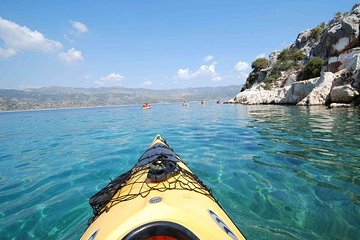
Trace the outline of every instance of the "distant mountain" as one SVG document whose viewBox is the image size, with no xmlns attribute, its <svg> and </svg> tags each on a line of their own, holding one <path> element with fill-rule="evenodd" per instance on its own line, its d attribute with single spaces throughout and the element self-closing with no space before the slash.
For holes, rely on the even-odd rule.
<svg viewBox="0 0 360 240">
<path fill-rule="evenodd" d="M 81 88 L 59 87 L 47 87 L 22 90 L 4 89 L 0 89 L 0 111 L 59 108 L 80 107 L 108 106 L 112 105 L 141 104 L 145 102 L 154 103 L 169 103 L 186 101 L 217 100 L 227 100 L 239 92 L 241 86 L 231 85 L 232 86 L 191 88 L 167 90 L 154 90 L 139 88 L 123 88 L 119 87 L 101 88 Z"/>
</svg>

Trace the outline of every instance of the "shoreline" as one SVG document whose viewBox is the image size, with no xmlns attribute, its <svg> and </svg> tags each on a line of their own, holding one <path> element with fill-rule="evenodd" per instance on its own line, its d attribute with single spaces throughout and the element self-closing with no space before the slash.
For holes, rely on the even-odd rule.
<svg viewBox="0 0 360 240">
<path fill-rule="evenodd" d="M 9 113 L 22 112 L 39 111 L 46 111 L 63 110 L 80 109 L 86 109 L 99 108 L 103 108 L 110 107 L 108 108 L 118 107 L 133 106 L 137 106 L 134 104 L 130 104 L 126 105 L 111 105 L 95 106 L 77 107 L 68 107 L 50 108 L 45 108 L 33 109 L 15 110 L 4 110 L 6 111 L 0 110 L 0 113 Z"/>
<path fill-rule="evenodd" d="M 117 107 L 136 106 L 142 106 L 142 103 L 139 103 L 135 104 L 130 104 L 110 105 L 91 106 L 77 107 L 69 107 L 49 108 L 30 109 L 16 110 L 0 110 L 0 114 L 3 113 L 23 112 L 36 111 L 47 111 L 60 110 L 79 109 L 85 109 L 100 108 L 104 108 L 108 107 L 110 108 Z M 177 104 L 181 104 L 184 102 L 180 101 L 178 102 L 170 102 L 154 103 L 149 104 L 151 105 L 164 105 Z M 187 103 L 199 103 L 202 101 L 200 100 L 196 101 L 190 101 Z M 216 99 L 210 99 L 212 100 L 207 100 L 208 102 L 212 101 L 216 101 Z M 221 102 L 224 104 L 225 104 L 225 102 Z"/>
<path fill-rule="evenodd" d="M 81 109 L 85 109 L 104 108 L 111 108 L 120 107 L 135 106 L 139 106 L 140 109 L 142 104 L 122 104 L 120 105 L 109 105 L 93 106 L 75 107 L 68 107 L 50 108 L 45 108 L 33 109 L 15 110 L 0 110 L 0 114 L 3 113 L 10 113 L 23 112 L 42 111 L 49 111 L 62 110 Z M 162 105 L 175 104 L 177 103 L 153 103 L 150 105 Z"/>
<path fill-rule="evenodd" d="M 44 111 L 68 110 L 77 109 L 87 109 L 106 108 L 127 107 L 136 106 L 140 106 L 141 109 L 141 104 L 123 104 L 121 105 L 108 105 L 98 106 L 76 107 L 70 107 L 52 108 L 32 109 L 18 110 L 14 110 L 4 111 L 0 110 L 0 114 L 7 113 L 29 112 Z M 306 107 L 323 107 L 328 109 L 339 108 L 355 109 L 360 108 L 360 106 L 353 105 L 349 106 L 338 106 L 332 107 L 324 105 L 317 105 L 299 106 L 295 104 L 246 104 L 234 102 L 225 101 L 221 104 L 228 105 L 232 105 L 253 106 L 263 105 L 274 106 L 285 106 Z M 175 103 L 154 103 L 150 105 L 166 105 L 177 104 Z M 191 102 L 196 104 L 196 101 Z M 180 101 L 178 104 L 182 103 Z"/>
</svg>

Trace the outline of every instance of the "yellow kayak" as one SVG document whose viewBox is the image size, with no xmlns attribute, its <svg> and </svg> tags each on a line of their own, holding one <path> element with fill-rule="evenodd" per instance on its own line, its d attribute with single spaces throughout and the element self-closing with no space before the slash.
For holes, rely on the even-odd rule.
<svg viewBox="0 0 360 240">
<path fill-rule="evenodd" d="M 143 106 L 142 109 L 145 110 L 152 108 L 149 106 Z"/>
<path fill-rule="evenodd" d="M 185 163 L 169 146 L 162 138 L 158 135 L 132 169 L 113 180 L 102 190 L 90 198 L 89 202 L 93 209 L 94 216 L 89 221 L 89 225 L 81 239 L 86 240 L 112 239 L 125 240 L 141 239 L 148 240 L 194 240 L 199 239 L 203 240 L 215 239 L 224 240 L 229 239 L 238 240 L 245 238 L 219 204 L 210 191 L 189 168 Z"/>
</svg>

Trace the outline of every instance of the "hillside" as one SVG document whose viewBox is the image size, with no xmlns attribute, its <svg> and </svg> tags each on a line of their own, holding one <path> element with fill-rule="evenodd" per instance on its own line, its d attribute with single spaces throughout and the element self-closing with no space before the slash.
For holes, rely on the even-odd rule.
<svg viewBox="0 0 360 240">
<path fill-rule="evenodd" d="M 167 103 L 189 101 L 213 100 L 218 99 L 223 100 L 228 99 L 239 91 L 240 86 L 232 85 L 233 86 L 215 87 L 191 88 L 167 90 L 154 90 L 138 88 L 122 88 L 118 87 L 104 88 L 80 88 L 58 87 L 50 87 L 34 89 L 18 90 L 14 90 L 0 89 L 0 111 L 24 110 L 35 109 L 61 108 L 76 107 L 111 106 L 112 105 L 137 104 L 141 104 L 145 102 L 156 103 Z"/>
<path fill-rule="evenodd" d="M 313 28 L 300 32 L 292 45 L 280 51 L 275 51 L 270 54 L 268 58 L 258 58 L 252 64 L 252 71 L 249 75 L 240 93 L 228 102 L 234 103 L 249 104 L 281 104 L 312 105 L 347 106 L 359 105 L 360 101 L 359 97 L 360 89 L 360 24 L 360 4 L 356 4 L 349 12 L 342 13 L 338 12 L 333 19 L 326 23 L 321 23 Z"/>
</svg>

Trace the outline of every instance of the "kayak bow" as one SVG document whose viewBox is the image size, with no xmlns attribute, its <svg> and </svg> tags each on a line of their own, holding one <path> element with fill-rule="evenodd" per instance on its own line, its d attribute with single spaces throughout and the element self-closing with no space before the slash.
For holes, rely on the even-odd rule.
<svg viewBox="0 0 360 240">
<path fill-rule="evenodd" d="M 169 146 L 159 134 L 131 170 L 121 175 L 109 183 L 106 187 L 90 198 L 89 202 L 93 209 L 94 216 L 89 221 L 89 225 L 81 239 L 85 240 L 114 239 L 130 240 L 134 239 L 159 240 L 232 239 L 245 239 L 244 237 L 213 196 L 211 192 L 189 168 L 184 162 Z"/>
</svg>

